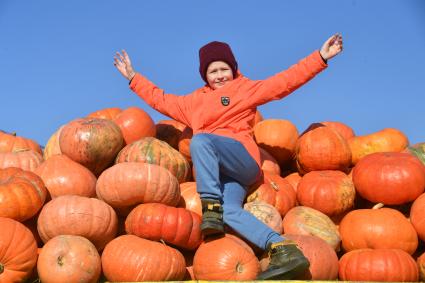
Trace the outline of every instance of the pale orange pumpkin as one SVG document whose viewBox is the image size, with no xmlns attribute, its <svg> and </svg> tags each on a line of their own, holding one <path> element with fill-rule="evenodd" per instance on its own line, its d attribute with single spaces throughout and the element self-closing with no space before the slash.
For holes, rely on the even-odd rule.
<svg viewBox="0 0 425 283">
<path fill-rule="evenodd" d="M 252 214 L 258 219 L 268 226 L 273 230 L 278 233 L 282 233 L 282 218 L 278 210 L 273 206 L 263 201 L 257 200 L 253 200 L 255 201 L 244 203 L 244 209 L 248 211 Z"/>
<path fill-rule="evenodd" d="M 60 148 L 59 139 L 60 133 L 63 127 L 63 124 L 49 139 L 45 147 L 43 152 L 43 156 L 44 160 L 46 160 L 50 158 L 51 156 L 62 153 Z"/>
<path fill-rule="evenodd" d="M 22 169 L 28 171 L 34 172 L 37 167 L 43 162 L 43 158 L 41 154 L 35 151 L 31 150 L 21 150 L 23 151 L 7 152 L 0 153 L 0 168 L 17 167 Z"/>
<path fill-rule="evenodd" d="M 263 148 L 259 148 L 260 152 L 261 166 L 261 170 L 262 168 L 263 172 L 266 172 L 274 174 L 279 175 L 281 174 L 281 170 L 279 165 L 276 159 L 264 149 Z"/>
<path fill-rule="evenodd" d="M 12 152 L 24 150 L 32 150 L 37 152 L 41 154 L 42 152 L 40 145 L 33 140 L 28 138 L 17 136 L 15 132 L 10 134 L 2 131 L 0 131 L 0 152 Z"/>
<path fill-rule="evenodd" d="M 183 207 L 198 214 L 198 215 L 202 216 L 202 206 L 200 196 L 198 192 L 197 191 L 196 182 L 184 182 L 186 183 L 181 183 L 180 186 L 181 198 L 178 206 Z"/>
<path fill-rule="evenodd" d="M 117 107 L 113 107 L 109 108 L 105 108 L 91 113 L 87 115 L 87 117 L 92 118 L 97 118 L 113 120 L 116 116 L 122 112 L 122 109 Z"/>
</svg>

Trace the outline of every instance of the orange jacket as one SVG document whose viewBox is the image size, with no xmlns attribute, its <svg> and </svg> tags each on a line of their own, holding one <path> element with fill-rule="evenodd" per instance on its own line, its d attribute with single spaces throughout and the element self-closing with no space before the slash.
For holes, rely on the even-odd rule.
<svg viewBox="0 0 425 283">
<path fill-rule="evenodd" d="M 193 129 L 193 134 L 204 133 L 209 133 L 232 138 L 242 143 L 261 168 L 260 153 L 254 139 L 251 124 L 254 119 L 257 107 L 270 101 L 283 98 L 311 79 L 328 66 L 321 57 L 318 50 L 311 54 L 286 70 L 264 80 L 251 80 L 240 74 L 221 88 L 214 90 L 207 86 L 202 87 L 187 95 L 183 96 L 168 94 L 138 73 L 134 77 L 130 84 L 130 88 L 149 105 L 161 113 L 187 125 Z"/>
</svg>

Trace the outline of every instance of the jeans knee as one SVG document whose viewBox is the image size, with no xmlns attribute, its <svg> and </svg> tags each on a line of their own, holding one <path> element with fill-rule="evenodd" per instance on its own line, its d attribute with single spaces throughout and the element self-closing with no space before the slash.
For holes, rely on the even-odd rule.
<svg viewBox="0 0 425 283">
<path fill-rule="evenodd" d="M 211 139 L 208 136 L 208 134 L 197 134 L 193 136 L 190 143 L 190 151 L 191 153 L 196 152 L 203 148 L 211 143 Z"/>
</svg>

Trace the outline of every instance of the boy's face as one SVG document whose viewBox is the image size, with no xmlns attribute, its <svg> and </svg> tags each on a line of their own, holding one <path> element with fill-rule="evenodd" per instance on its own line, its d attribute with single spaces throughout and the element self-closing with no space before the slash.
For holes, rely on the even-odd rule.
<svg viewBox="0 0 425 283">
<path fill-rule="evenodd" d="M 207 69 L 206 74 L 207 81 L 209 86 L 214 90 L 220 88 L 230 81 L 234 80 L 233 79 L 233 74 L 232 70 L 228 64 L 222 61 L 215 61 L 211 63 L 210 63 Z"/>
</svg>

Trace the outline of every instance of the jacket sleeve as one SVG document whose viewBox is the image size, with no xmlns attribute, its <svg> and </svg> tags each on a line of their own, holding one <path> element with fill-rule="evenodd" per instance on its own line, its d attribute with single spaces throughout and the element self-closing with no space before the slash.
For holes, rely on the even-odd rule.
<svg viewBox="0 0 425 283">
<path fill-rule="evenodd" d="M 327 67 L 327 65 L 322 58 L 318 50 L 314 52 L 286 70 L 279 73 L 258 83 L 253 94 L 249 96 L 251 103 L 256 106 L 261 105 L 270 101 L 280 99 L 291 93 L 310 80 Z"/>
<path fill-rule="evenodd" d="M 165 115 L 186 125 L 191 126 L 191 121 L 192 107 L 191 95 L 181 96 L 170 94 L 165 94 L 163 90 L 159 88 L 154 84 L 140 74 L 138 72 L 133 78 L 130 83 L 130 89 L 133 91 L 149 105 L 156 110 Z"/>
</svg>

